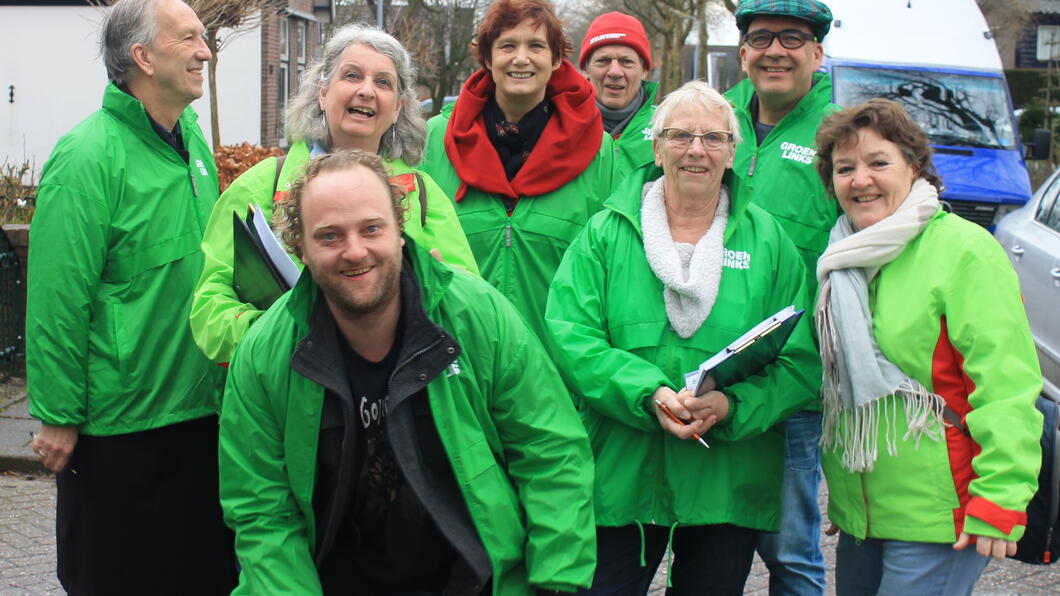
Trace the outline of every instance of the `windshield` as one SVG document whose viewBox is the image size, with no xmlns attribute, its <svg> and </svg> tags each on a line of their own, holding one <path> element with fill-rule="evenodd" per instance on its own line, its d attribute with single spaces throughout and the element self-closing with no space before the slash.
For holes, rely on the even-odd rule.
<svg viewBox="0 0 1060 596">
<path fill-rule="evenodd" d="M 1014 148 L 1016 139 L 1003 78 L 964 74 L 843 66 L 835 66 L 833 73 L 836 103 L 845 107 L 856 105 L 877 97 L 894 100 L 902 104 L 929 137 L 933 144 L 943 145 L 994 148 Z"/>
</svg>

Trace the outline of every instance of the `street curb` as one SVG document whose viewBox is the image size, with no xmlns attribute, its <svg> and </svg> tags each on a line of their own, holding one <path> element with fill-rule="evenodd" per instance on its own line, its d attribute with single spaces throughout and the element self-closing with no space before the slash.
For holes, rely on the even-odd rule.
<svg viewBox="0 0 1060 596">
<path fill-rule="evenodd" d="M 41 475 L 50 473 L 40 462 L 38 459 L 28 456 L 25 457 L 5 454 L 0 454 L 0 474 L 7 472 L 11 472 L 23 474 Z"/>
</svg>

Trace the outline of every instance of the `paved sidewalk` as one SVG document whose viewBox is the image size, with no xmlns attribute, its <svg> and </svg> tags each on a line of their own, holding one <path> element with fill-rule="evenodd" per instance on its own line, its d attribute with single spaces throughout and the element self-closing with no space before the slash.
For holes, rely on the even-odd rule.
<svg viewBox="0 0 1060 596">
<path fill-rule="evenodd" d="M 24 379 L 13 378 L 0 384 L 0 472 L 16 471 L 26 473 L 44 473 L 44 469 L 38 462 L 31 449 L 32 433 L 39 431 L 40 423 L 29 415 Z"/>
<path fill-rule="evenodd" d="M 0 475 L 0 596 L 63 594 L 55 576 L 54 519 L 55 486 L 52 477 L 9 473 Z M 1032 566 L 1009 560 L 989 564 L 975 591 L 978 596 L 1048 595 L 1060 593 L 1060 563 L 1045 567 Z M 764 596 L 768 593 L 768 573 L 757 558 L 746 586 L 745 594 Z M 824 544 L 828 573 L 828 594 L 833 595 L 835 537 L 825 537 Z M 666 582 L 661 569 L 651 592 L 652 596 L 662 596 Z"/>
<path fill-rule="evenodd" d="M 30 449 L 31 433 L 39 430 L 39 422 L 29 417 L 24 381 L 16 379 L 0 384 L 0 596 L 63 594 L 55 575 L 54 517 L 55 513 L 55 480 L 45 473 Z M 1060 563 L 1045 567 L 1028 565 L 1012 560 L 989 563 L 974 592 L 981 596 L 1003 596 L 1060 594 Z M 768 595 L 768 573 L 757 556 L 744 593 L 763 596 Z M 824 536 L 823 541 L 827 570 L 827 594 L 833 595 L 835 537 Z M 665 588 L 665 559 L 650 592 L 651 596 L 662 596 Z M 822 488 L 820 506 L 825 507 L 827 496 Z"/>
</svg>

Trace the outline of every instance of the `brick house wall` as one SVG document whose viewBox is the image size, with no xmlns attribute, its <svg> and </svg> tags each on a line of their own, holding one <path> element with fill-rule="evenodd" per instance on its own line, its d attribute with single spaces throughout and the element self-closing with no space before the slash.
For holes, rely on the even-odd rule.
<svg viewBox="0 0 1060 596">
<path fill-rule="evenodd" d="M 1050 12 L 1052 13 L 1034 13 L 1032 22 L 1023 28 L 1015 49 L 1015 68 L 1047 68 L 1047 62 L 1037 60 L 1037 53 L 1039 30 L 1040 25 L 1053 25 L 1060 26 L 1060 13 Z M 1057 39 L 1060 41 L 1060 34 Z"/>
<path fill-rule="evenodd" d="M 332 4 L 330 0 L 288 0 L 287 9 L 279 14 L 268 16 L 262 20 L 261 103 L 261 145 L 266 146 L 287 146 L 287 140 L 283 136 L 283 115 L 288 99 L 297 92 L 299 74 L 320 54 L 323 35 L 331 24 Z"/>
</svg>

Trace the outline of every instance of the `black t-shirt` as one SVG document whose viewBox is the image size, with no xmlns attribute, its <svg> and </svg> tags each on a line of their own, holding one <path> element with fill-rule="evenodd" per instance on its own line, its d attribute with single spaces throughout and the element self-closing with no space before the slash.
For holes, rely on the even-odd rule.
<svg viewBox="0 0 1060 596">
<path fill-rule="evenodd" d="M 325 594 L 383 594 L 413 590 L 440 593 L 450 578 L 450 570 L 457 555 L 406 482 L 397 463 L 387 435 L 388 388 L 401 348 L 397 341 L 382 362 L 372 362 L 361 357 L 340 337 L 340 343 L 354 405 L 354 419 L 355 453 L 353 486 L 348 503 L 330 505 L 344 507 L 345 514 L 332 548 L 320 566 L 319 573 Z M 319 489 L 334 488 L 338 465 L 345 425 L 338 397 L 330 396 L 326 400 L 321 426 Z M 396 336 L 401 338 L 404 322 L 402 318 Z M 322 508 L 314 506 L 318 514 L 323 513 Z"/>
</svg>

